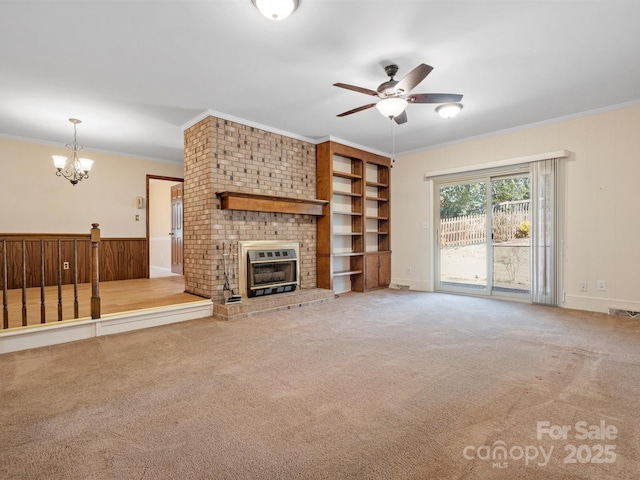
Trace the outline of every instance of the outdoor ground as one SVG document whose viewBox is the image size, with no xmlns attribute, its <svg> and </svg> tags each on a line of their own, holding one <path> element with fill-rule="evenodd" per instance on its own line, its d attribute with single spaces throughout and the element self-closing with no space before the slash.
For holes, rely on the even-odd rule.
<svg viewBox="0 0 640 480">
<path fill-rule="evenodd" d="M 530 256 L 529 239 L 525 238 L 494 244 L 493 281 L 493 286 L 506 289 L 529 290 L 530 282 Z M 486 242 L 467 246 L 447 247 L 441 250 L 441 282 L 459 283 L 482 286 L 486 285 L 487 275 Z"/>
</svg>

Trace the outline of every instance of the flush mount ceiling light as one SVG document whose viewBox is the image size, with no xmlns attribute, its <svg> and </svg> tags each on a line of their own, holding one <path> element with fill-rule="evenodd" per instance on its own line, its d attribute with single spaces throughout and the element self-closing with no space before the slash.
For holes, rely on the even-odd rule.
<svg viewBox="0 0 640 480">
<path fill-rule="evenodd" d="M 78 153 L 84 148 L 77 143 L 76 134 L 76 130 L 77 124 L 81 123 L 81 120 L 70 118 L 69 120 L 74 126 L 74 138 L 72 144 L 67 144 L 66 147 L 72 150 L 71 156 L 67 157 L 59 155 L 52 155 L 55 166 L 57 170 L 56 175 L 66 178 L 74 186 L 83 179 L 88 178 L 93 162 L 93 160 L 78 157 Z"/>
<path fill-rule="evenodd" d="M 277 21 L 287 18 L 298 6 L 300 0 L 252 0 L 252 2 L 260 12 L 263 15 L 267 18 Z"/>
<path fill-rule="evenodd" d="M 449 103 L 441 105 L 436 108 L 436 112 L 442 117 L 448 119 L 455 117 L 459 113 L 463 107 L 461 103 Z"/>
<path fill-rule="evenodd" d="M 383 99 L 376 103 L 376 107 L 380 113 L 384 116 L 389 118 L 393 118 L 401 114 L 405 109 L 408 103 L 405 99 L 398 97 L 392 97 L 390 98 Z"/>
</svg>

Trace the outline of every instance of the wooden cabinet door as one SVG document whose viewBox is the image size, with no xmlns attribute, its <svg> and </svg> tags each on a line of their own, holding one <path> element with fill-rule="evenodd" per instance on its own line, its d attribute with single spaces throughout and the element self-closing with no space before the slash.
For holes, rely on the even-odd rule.
<svg viewBox="0 0 640 480">
<path fill-rule="evenodd" d="M 365 290 L 389 286 L 391 277 L 391 257 L 389 252 L 383 252 L 385 253 L 373 254 L 369 254 L 365 256 Z"/>
<path fill-rule="evenodd" d="M 379 255 L 365 255 L 365 289 L 372 289 L 378 287 L 378 263 Z"/>
<path fill-rule="evenodd" d="M 384 254 L 380 254 L 379 257 L 378 285 L 379 286 L 389 286 L 391 279 L 391 255 L 388 253 Z"/>
</svg>

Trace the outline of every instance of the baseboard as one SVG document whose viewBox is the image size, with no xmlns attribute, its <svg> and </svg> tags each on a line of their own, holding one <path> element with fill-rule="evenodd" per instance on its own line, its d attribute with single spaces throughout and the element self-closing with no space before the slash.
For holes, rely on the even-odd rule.
<svg viewBox="0 0 640 480">
<path fill-rule="evenodd" d="M 0 354 L 53 345 L 105 335 L 114 334 L 212 316 L 213 312 L 213 304 L 210 299 L 183 304 L 139 310 L 128 312 L 106 315 L 99 319 L 92 319 L 88 318 L 12 329 L 0 332 Z"/>
<path fill-rule="evenodd" d="M 407 285 L 410 290 L 420 291 L 427 292 L 433 292 L 433 287 L 429 282 L 421 281 L 413 279 L 393 278 L 392 279 L 390 284 L 390 288 L 400 289 L 404 289 Z"/>
<path fill-rule="evenodd" d="M 627 301 L 618 299 L 597 297 L 572 295 L 566 295 L 565 301 L 560 306 L 567 308 L 597 312 L 608 313 L 610 308 L 625 310 L 640 311 L 640 303 Z"/>
</svg>

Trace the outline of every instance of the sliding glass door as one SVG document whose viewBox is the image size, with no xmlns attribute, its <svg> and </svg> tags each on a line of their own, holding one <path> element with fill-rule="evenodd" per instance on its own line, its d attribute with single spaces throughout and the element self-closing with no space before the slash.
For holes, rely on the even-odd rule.
<svg viewBox="0 0 640 480">
<path fill-rule="evenodd" d="M 530 221 L 530 189 L 528 171 L 514 173 L 500 172 L 457 179 L 453 178 L 436 182 L 439 205 L 437 211 L 437 227 L 436 290 L 441 291 L 482 295 L 507 296 L 528 299 L 530 287 L 530 245 L 529 241 Z"/>
</svg>

